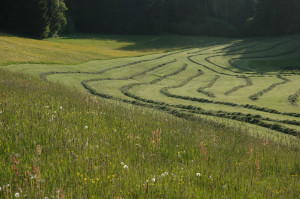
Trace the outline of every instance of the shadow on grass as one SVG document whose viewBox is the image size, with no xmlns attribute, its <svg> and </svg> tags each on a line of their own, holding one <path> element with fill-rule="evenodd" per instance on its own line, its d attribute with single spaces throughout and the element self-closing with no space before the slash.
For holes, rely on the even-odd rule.
<svg viewBox="0 0 300 199">
<path fill-rule="evenodd" d="M 71 35 L 66 35 L 61 38 L 66 40 L 71 39 L 87 39 L 94 40 L 123 42 L 130 43 L 130 45 L 123 46 L 117 49 L 121 50 L 138 51 L 156 50 L 171 49 L 169 50 L 176 49 L 199 48 L 216 45 L 224 44 L 229 42 L 234 39 L 211 37 L 194 37 L 190 36 L 168 35 L 149 35 L 145 36 L 137 35 L 108 35 L 102 34 L 104 35 L 86 34 L 73 34 Z"/>
<path fill-rule="evenodd" d="M 300 35 L 291 35 L 293 36 L 277 37 L 270 37 L 252 38 L 230 45 L 225 49 L 224 48 L 225 55 L 231 55 L 236 54 L 239 58 L 232 58 L 228 59 L 230 66 L 241 72 L 244 72 L 248 70 L 255 72 L 261 73 L 274 72 L 286 72 L 284 68 L 300 67 Z"/>
</svg>

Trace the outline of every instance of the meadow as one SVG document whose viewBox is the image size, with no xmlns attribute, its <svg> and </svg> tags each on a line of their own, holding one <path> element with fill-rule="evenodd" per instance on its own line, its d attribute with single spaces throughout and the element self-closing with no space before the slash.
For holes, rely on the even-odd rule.
<svg viewBox="0 0 300 199">
<path fill-rule="evenodd" d="M 298 68 L 300 49 L 300 39 L 298 35 L 287 37 L 247 39 L 237 39 L 167 36 L 125 37 L 116 39 L 117 36 L 92 36 L 77 35 L 70 37 L 36 41 L 20 38 L 9 41 L 7 36 L 0 37 L 2 42 L 6 39 L 6 46 L 1 44 L 0 55 L 10 50 L 11 54 L 5 54 L 0 75 L 1 106 L 0 123 L 1 132 L 0 143 L 0 198 L 52 198 L 243 198 L 297 198 L 300 194 L 300 168 L 299 137 L 300 127 L 299 90 L 300 81 Z M 103 55 L 103 51 L 94 51 L 94 48 L 105 49 L 110 48 L 114 57 Z M 47 58 L 33 60 L 31 56 L 37 51 Z M 66 46 L 65 54 L 59 51 Z M 73 60 L 68 54 L 78 58 Z M 46 51 L 36 50 L 43 47 Z M 26 44 L 28 51 L 22 48 Z M 74 46 L 68 50 L 67 45 Z M 16 53 L 12 49 L 19 49 Z"/>
<path fill-rule="evenodd" d="M 175 36 L 169 38 L 164 36 L 156 38 L 149 36 L 144 37 L 114 36 L 103 36 L 102 40 L 97 38 L 97 36 L 87 35 L 85 41 L 81 35 L 71 37 L 54 39 L 50 39 L 51 43 L 63 43 L 63 45 L 75 45 L 92 46 L 91 51 L 95 46 L 104 49 L 110 46 L 116 50 L 115 55 L 119 55 L 118 51 L 126 52 L 130 49 L 141 52 L 139 56 L 127 54 L 126 58 L 118 58 L 102 60 L 95 60 L 74 65 L 48 64 L 24 64 L 10 65 L 3 67 L 15 71 L 22 71 L 39 77 L 45 81 L 57 82 L 74 87 L 78 90 L 100 97 L 162 110 L 177 116 L 185 117 L 191 113 L 197 117 L 209 116 L 218 120 L 221 118 L 232 121 L 244 122 L 247 127 L 258 127 L 259 131 L 275 131 L 294 136 L 300 136 L 300 111 L 298 103 L 300 92 L 300 82 L 298 66 L 300 59 L 300 39 L 298 35 L 286 37 L 249 39 L 243 40 L 233 40 L 222 38 L 215 39 L 211 38 L 192 38 Z M 153 52 L 149 55 L 142 55 L 149 52 Z M 181 42 L 175 43 L 175 38 Z M 153 49 L 146 51 L 142 49 Z"/>
</svg>

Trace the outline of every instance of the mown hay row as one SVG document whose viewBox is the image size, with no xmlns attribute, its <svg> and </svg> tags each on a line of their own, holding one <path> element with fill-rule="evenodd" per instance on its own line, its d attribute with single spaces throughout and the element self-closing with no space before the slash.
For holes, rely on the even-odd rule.
<svg viewBox="0 0 300 199">
<path fill-rule="evenodd" d="M 215 98 L 216 96 L 215 97 L 214 93 L 206 91 L 204 90 L 210 88 L 216 83 L 216 81 L 221 77 L 218 75 L 216 75 L 208 84 L 204 86 L 199 88 L 198 90 L 197 88 L 197 92 L 201 93 L 208 96 L 208 97 Z"/>
<path fill-rule="evenodd" d="M 259 92 L 250 96 L 249 95 L 249 99 L 254 100 L 258 100 L 259 98 L 260 97 L 266 93 L 269 92 L 276 87 L 280 85 L 285 84 L 289 82 L 290 82 L 290 80 L 279 75 L 278 74 L 277 78 L 283 80 L 282 82 L 276 83 L 275 83 Z"/>
</svg>

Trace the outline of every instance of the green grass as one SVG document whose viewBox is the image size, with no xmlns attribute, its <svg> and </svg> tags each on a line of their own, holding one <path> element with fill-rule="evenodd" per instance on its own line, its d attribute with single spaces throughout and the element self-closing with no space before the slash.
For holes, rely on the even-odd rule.
<svg viewBox="0 0 300 199">
<path fill-rule="evenodd" d="M 300 58 L 287 58 L 289 59 L 284 59 L 266 60 L 251 60 L 248 65 L 252 68 L 256 70 L 265 72 L 267 71 L 276 70 L 274 71 L 282 70 L 284 67 L 289 66 L 299 66 L 300 60 Z"/>
<path fill-rule="evenodd" d="M 300 193 L 300 180 L 299 149 L 297 145 L 283 145 L 274 143 L 266 138 L 256 138 L 243 131 L 225 126 L 202 119 L 195 119 L 190 121 L 178 119 L 170 115 L 148 109 L 127 105 L 127 106 L 90 97 L 56 84 L 43 82 L 39 79 L 1 70 L 0 76 L 1 104 L 0 170 L 1 198 L 13 198 L 18 192 L 21 198 L 43 198 L 47 197 L 74 198 L 179 198 L 221 198 L 225 197 L 236 198 L 269 198 L 273 197 L 284 198 L 297 198 Z"/>
<path fill-rule="evenodd" d="M 300 82 L 299 74 L 287 71 L 283 75 L 281 70 L 277 70 L 275 65 L 271 71 L 270 65 L 266 65 L 264 74 L 250 66 L 243 65 L 258 58 L 265 62 L 269 60 L 273 62 L 283 58 L 297 60 L 300 37 L 296 36 L 260 39 L 235 40 L 217 38 L 199 37 L 161 36 L 140 36 L 136 37 L 111 35 L 71 35 L 61 38 L 50 39 L 44 42 L 59 43 L 63 45 L 76 45 L 91 46 L 104 49 L 108 48 L 121 50 L 136 50 L 142 53 L 147 51 L 152 53 L 180 48 L 185 48 L 180 50 L 136 57 L 119 58 L 108 60 L 97 60 L 75 65 L 25 64 L 8 65 L 4 67 L 10 70 L 25 72 L 37 76 L 43 75 L 43 79 L 64 84 L 73 87 L 85 93 L 90 93 L 107 98 L 130 103 L 140 103 L 144 106 L 168 110 L 180 107 L 180 112 L 188 109 L 195 114 L 208 115 L 241 121 L 252 121 L 247 123 L 257 124 L 260 128 L 259 132 L 264 133 L 266 128 L 293 135 L 299 135 L 299 128 L 290 122 L 297 121 L 299 126 L 300 109 L 298 109 L 298 93 Z M 123 87 L 133 83 L 140 83 L 124 93 Z M 161 91 L 165 87 L 170 87 L 168 96 L 164 95 Z M 171 74 L 179 69 L 186 65 L 185 69 L 175 74 Z M 290 96 L 296 96 L 295 101 L 289 102 Z M 241 117 L 232 116 L 237 112 L 244 115 Z M 256 115 L 260 115 L 262 119 L 253 120 Z M 279 123 L 281 127 L 275 127 L 273 123 Z M 210 83 L 218 74 L 218 78 L 211 83 Z M 155 83 L 150 82 L 156 79 L 160 79 Z M 197 112 L 192 109 L 203 109 Z M 196 76 L 199 70 L 202 74 Z M 222 113 L 218 111 L 226 112 L 226 116 Z M 278 73 L 282 76 L 277 77 Z"/>
<path fill-rule="evenodd" d="M 1 105 L 0 124 L 0 198 L 12 198 L 19 192 L 22 198 L 43 198 L 47 197 L 74 198 L 270 198 L 297 198 L 300 194 L 300 158 L 299 147 L 300 123 L 299 94 L 300 84 L 299 71 L 282 71 L 265 63 L 288 59 L 297 64 L 300 36 L 235 40 L 223 38 L 164 36 L 70 35 L 65 37 L 39 41 L 5 35 L 0 35 L 0 55 L 2 59 L 0 77 L 0 101 Z M 248 63 L 266 65 L 263 69 L 256 68 Z M 260 93 L 256 101 L 249 96 Z"/>
<path fill-rule="evenodd" d="M 203 45 L 220 44 L 228 41 L 228 39 L 220 38 L 217 39 L 209 37 L 205 37 L 201 38 L 197 37 L 173 36 L 128 36 L 106 35 L 92 35 L 84 34 L 68 35 L 58 38 L 53 38 L 41 40 L 37 40 L 19 37 L 12 35 L 0 33 L 0 65 L 21 64 L 25 63 L 38 64 L 75 64 L 84 63 L 88 61 L 110 59 L 122 57 L 133 57 L 157 53 Z"/>
</svg>

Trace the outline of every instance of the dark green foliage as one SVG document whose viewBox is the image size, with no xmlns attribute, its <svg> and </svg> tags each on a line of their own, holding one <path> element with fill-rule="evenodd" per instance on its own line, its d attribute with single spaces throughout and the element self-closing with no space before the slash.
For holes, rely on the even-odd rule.
<svg viewBox="0 0 300 199">
<path fill-rule="evenodd" d="M 54 36 L 61 32 L 67 21 L 69 23 L 65 30 L 68 33 L 76 32 L 89 33 L 139 34 L 159 34 L 167 32 L 188 35 L 224 36 L 228 37 L 244 35 L 248 36 L 269 35 L 289 34 L 300 33 L 300 2 L 296 0 L 207 0 L 200 1 L 196 0 L 97 0 L 66 0 L 67 8 L 63 0 L 30 0 L 26 1 L 18 0 L 0 0 L 0 21 L 1 27 L 11 31 L 36 37 L 45 37 Z M 64 11 L 69 10 L 66 17 Z"/>
<path fill-rule="evenodd" d="M 242 31 L 245 35 L 252 36 L 270 35 L 289 34 L 294 34 L 300 32 L 300 16 L 299 12 L 300 8 L 300 2 L 297 0 L 284 0 L 286 1 L 278 0 L 256 0 L 254 4 L 255 9 L 253 17 L 248 19 L 244 26 Z"/>
<path fill-rule="evenodd" d="M 62 30 L 64 26 L 67 22 L 64 13 L 67 9 L 64 3 L 64 0 L 29 0 L 25 1 L 21 0 L 2 0 L 0 3 L 1 6 L 0 23 L 3 29 L 4 29 L 28 36 L 38 38 L 42 38 L 46 37 L 55 36 Z"/>
<path fill-rule="evenodd" d="M 145 0 L 141 1 L 137 0 L 89 0 L 85 1 L 73 0 L 69 0 L 66 2 L 69 9 L 69 14 L 74 22 L 76 28 L 78 32 L 99 33 L 145 34 L 154 34 L 168 32 L 189 35 L 231 36 L 244 35 L 271 35 L 300 33 L 300 15 L 298 11 L 300 8 L 300 3 L 296 0 L 289 0 L 285 1 L 277 0 L 205 0 L 201 1 L 197 0 Z"/>
</svg>

